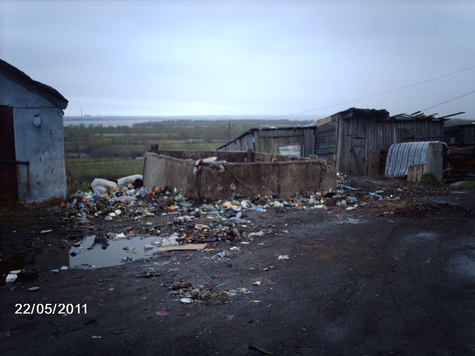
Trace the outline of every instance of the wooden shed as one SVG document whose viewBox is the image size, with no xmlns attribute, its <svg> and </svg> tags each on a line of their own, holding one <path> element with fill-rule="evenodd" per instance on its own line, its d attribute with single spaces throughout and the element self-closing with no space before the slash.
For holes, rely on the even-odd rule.
<svg viewBox="0 0 475 356">
<path fill-rule="evenodd" d="M 395 143 L 427 141 L 439 141 L 444 139 L 444 119 L 417 113 L 411 115 L 405 114 L 390 116 L 388 111 L 383 110 L 350 108 L 317 122 L 315 136 L 315 152 L 318 156 L 335 162 L 337 171 L 347 174 L 364 176 L 380 174 L 380 150 L 388 150 L 391 145 Z"/>
<path fill-rule="evenodd" d="M 475 124 L 466 124 L 468 125 L 463 125 L 451 126 L 445 127 L 444 131 L 445 141 L 448 144 L 455 144 L 464 143 L 475 142 Z"/>
<path fill-rule="evenodd" d="M 246 151 L 250 149 L 256 152 L 283 154 L 288 154 L 302 157 L 306 157 L 314 153 L 315 145 L 315 125 L 312 126 L 277 128 L 251 129 L 228 143 L 218 148 L 217 150 L 239 151 Z"/>
</svg>

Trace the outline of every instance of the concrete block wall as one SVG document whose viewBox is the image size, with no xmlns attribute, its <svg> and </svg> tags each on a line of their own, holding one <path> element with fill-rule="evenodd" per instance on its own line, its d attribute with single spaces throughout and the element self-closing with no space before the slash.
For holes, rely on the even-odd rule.
<svg viewBox="0 0 475 356">
<path fill-rule="evenodd" d="M 144 163 L 144 185 L 148 187 L 155 187 L 160 185 L 184 189 L 188 195 L 198 199 L 209 200 L 225 199 L 237 194 L 243 194 L 249 197 L 253 196 L 246 187 L 256 194 L 263 195 L 276 195 L 282 198 L 289 198 L 302 191 L 325 191 L 331 188 L 336 188 L 336 171 L 333 163 L 323 160 L 300 160 L 276 162 L 227 163 L 228 170 L 222 172 L 218 169 L 202 166 L 200 173 L 194 174 L 194 159 L 218 156 L 216 150 L 201 157 L 196 156 L 197 152 L 183 154 L 182 157 L 194 157 L 187 160 L 150 152 L 145 152 Z M 227 162 L 231 162 L 233 157 L 229 156 Z M 233 154 L 227 150 L 226 154 Z M 237 152 L 242 157 L 243 153 Z M 246 186 L 242 185 L 239 180 Z"/>
</svg>

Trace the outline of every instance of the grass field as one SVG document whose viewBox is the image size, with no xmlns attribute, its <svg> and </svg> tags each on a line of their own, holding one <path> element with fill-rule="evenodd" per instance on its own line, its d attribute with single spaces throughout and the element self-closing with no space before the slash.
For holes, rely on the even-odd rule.
<svg viewBox="0 0 475 356">
<path fill-rule="evenodd" d="M 66 173 L 75 179 L 85 180 L 91 182 L 94 178 L 117 179 L 126 176 L 136 174 L 143 174 L 143 159 L 100 159 L 69 158 L 65 159 Z"/>
</svg>

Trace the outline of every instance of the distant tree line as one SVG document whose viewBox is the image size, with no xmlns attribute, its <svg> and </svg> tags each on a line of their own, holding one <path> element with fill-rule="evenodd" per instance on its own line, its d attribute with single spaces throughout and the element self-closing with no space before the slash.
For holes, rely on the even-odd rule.
<svg viewBox="0 0 475 356">
<path fill-rule="evenodd" d="M 227 142 L 229 133 L 227 124 L 231 123 L 231 138 L 235 138 L 252 128 L 298 126 L 310 123 L 312 121 L 268 120 L 249 119 L 249 120 L 173 120 L 138 123 L 128 126 L 107 126 L 91 124 L 87 125 L 83 124 L 65 126 L 65 154 L 70 157 L 75 156 L 97 158 L 133 158 L 140 156 L 154 144 L 159 144 L 161 149 L 194 150 L 213 150 Z"/>
</svg>

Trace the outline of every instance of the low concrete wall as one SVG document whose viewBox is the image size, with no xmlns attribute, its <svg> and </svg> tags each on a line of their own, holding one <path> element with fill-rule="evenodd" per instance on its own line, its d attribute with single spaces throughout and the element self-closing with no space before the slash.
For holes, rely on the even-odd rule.
<svg viewBox="0 0 475 356">
<path fill-rule="evenodd" d="M 218 161 L 237 162 L 246 162 L 247 152 L 237 151 L 190 151 L 168 150 L 159 150 L 154 153 L 179 159 L 185 160 L 189 159 L 194 160 L 202 159 L 210 157 L 217 157 Z"/>
<path fill-rule="evenodd" d="M 144 159 L 144 185 L 148 187 L 155 187 L 160 185 L 184 189 L 188 195 L 198 199 L 215 200 L 222 198 L 228 198 L 236 194 L 243 194 L 249 197 L 253 195 L 239 181 L 239 180 L 257 195 L 276 195 L 282 198 L 288 198 L 303 191 L 325 191 L 331 188 L 336 188 L 336 171 L 333 163 L 323 160 L 301 160 L 280 162 L 226 163 L 228 169 L 224 171 L 206 166 L 201 166 L 200 173 L 194 174 L 194 162 L 190 160 L 185 160 L 146 151 Z M 212 154 L 203 156 L 193 156 L 196 152 L 188 154 L 195 160 L 212 156 L 218 156 L 214 150 Z"/>
<path fill-rule="evenodd" d="M 299 160 L 299 158 L 294 156 L 273 154 L 268 153 L 236 151 L 191 151 L 169 150 L 158 150 L 153 152 L 161 155 L 168 156 L 184 160 L 190 159 L 194 160 L 203 159 L 209 157 L 217 157 L 217 161 L 224 161 L 234 163 L 240 162 L 241 163 L 259 162 L 294 161 Z M 300 160 L 306 160 L 309 158 L 300 158 Z"/>
</svg>

